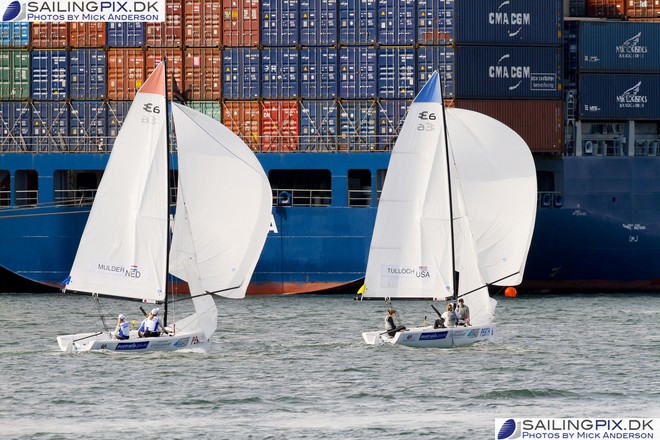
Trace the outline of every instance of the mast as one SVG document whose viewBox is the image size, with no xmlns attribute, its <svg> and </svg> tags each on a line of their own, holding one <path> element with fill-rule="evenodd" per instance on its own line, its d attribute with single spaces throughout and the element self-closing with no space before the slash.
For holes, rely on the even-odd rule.
<svg viewBox="0 0 660 440">
<path fill-rule="evenodd" d="M 443 84 L 438 71 L 438 80 L 440 84 L 440 93 L 442 109 L 442 117 L 444 130 L 445 152 L 446 158 L 447 174 L 449 198 L 450 233 L 451 239 L 451 257 L 453 292 L 453 303 L 456 303 L 458 295 L 458 273 L 456 272 L 455 249 L 454 227 L 453 216 L 453 205 L 450 158 L 449 149 L 448 134 L 446 118 L 446 112 L 444 100 Z"/>
<path fill-rule="evenodd" d="M 168 305 L 169 293 L 169 265 L 171 241 L 172 241 L 171 232 L 170 207 L 170 195 L 169 176 L 171 164 L 170 155 L 170 121 L 168 107 L 168 93 L 167 70 L 167 58 L 165 57 L 162 62 L 164 66 L 165 78 L 165 105 L 166 127 L 166 155 L 167 159 L 166 176 L 167 183 L 166 200 L 165 207 L 167 220 L 166 225 L 167 247 L 166 245 L 165 285 L 165 293 L 163 323 L 163 327 L 167 326 Z"/>
</svg>

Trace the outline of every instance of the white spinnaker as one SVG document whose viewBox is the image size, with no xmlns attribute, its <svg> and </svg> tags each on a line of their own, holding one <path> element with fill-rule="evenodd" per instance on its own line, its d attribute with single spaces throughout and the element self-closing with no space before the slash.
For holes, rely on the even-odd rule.
<svg viewBox="0 0 660 440">
<path fill-rule="evenodd" d="M 190 238 L 180 232 L 179 210 L 178 206 L 170 257 L 170 273 L 187 281 L 184 262 L 187 257 L 177 251 L 183 247 L 179 243 L 183 237 L 190 241 L 188 252 L 194 253 L 199 281 L 199 289 L 232 298 L 242 298 L 261 253 L 270 225 L 272 201 L 272 192 L 267 178 L 255 155 L 241 139 L 219 122 L 199 112 L 184 106 L 172 104 L 178 151 L 179 181 L 179 194 L 185 202 Z"/>
<path fill-rule="evenodd" d="M 501 122 L 480 113 L 459 109 L 447 109 L 447 122 L 449 127 L 451 151 L 456 164 L 459 182 L 477 251 L 480 270 L 486 282 L 501 285 L 516 285 L 521 283 L 535 223 L 537 190 L 535 165 L 529 147 L 517 133 Z"/>
<path fill-rule="evenodd" d="M 156 301 L 165 299 L 168 201 L 167 148 L 165 87 L 164 65 L 155 70 L 136 95 L 114 144 L 81 239 L 71 272 L 68 289 L 112 296 Z"/>
</svg>

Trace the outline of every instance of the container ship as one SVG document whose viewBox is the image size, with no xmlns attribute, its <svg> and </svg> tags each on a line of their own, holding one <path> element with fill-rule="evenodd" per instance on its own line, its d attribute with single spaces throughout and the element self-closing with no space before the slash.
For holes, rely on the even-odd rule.
<svg viewBox="0 0 660 440">
<path fill-rule="evenodd" d="M 440 71 L 447 106 L 480 111 L 506 123 L 524 138 L 534 155 L 538 180 L 537 222 L 521 289 L 561 291 L 660 291 L 660 123 L 660 4 L 655 0 L 224 0 L 166 0 L 167 16 L 165 23 L 108 23 L 2 22 L 0 30 L 0 291 L 35 291 L 57 289 L 68 274 L 97 187 L 116 136 L 134 94 L 161 59 L 167 58 L 171 76 L 169 95 L 221 121 L 256 151 L 274 189 L 271 231 L 247 293 L 278 294 L 356 290 L 364 276 L 373 223 L 391 149 L 410 102 L 433 71 Z M 176 188 L 176 140 L 172 142 L 172 207 Z"/>
</svg>

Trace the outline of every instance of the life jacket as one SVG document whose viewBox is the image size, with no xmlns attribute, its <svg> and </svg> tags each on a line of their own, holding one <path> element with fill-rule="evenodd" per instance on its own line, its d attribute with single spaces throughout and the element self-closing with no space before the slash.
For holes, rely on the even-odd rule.
<svg viewBox="0 0 660 440">
<path fill-rule="evenodd" d="M 130 323 L 123 321 L 118 326 L 118 336 L 125 337 L 129 337 L 130 335 Z"/>
<path fill-rule="evenodd" d="M 394 323 L 394 321 L 393 317 L 389 316 L 388 315 L 385 319 L 385 329 L 389 331 L 390 330 L 392 330 L 397 327 L 396 326 Z"/>
<path fill-rule="evenodd" d="M 454 311 L 446 311 L 443 315 L 445 327 L 455 327 L 457 319 Z"/>
</svg>

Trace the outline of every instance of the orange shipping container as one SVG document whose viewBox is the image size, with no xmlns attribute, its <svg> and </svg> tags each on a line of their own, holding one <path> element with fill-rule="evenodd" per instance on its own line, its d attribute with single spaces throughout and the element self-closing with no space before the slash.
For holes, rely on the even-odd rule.
<svg viewBox="0 0 660 440">
<path fill-rule="evenodd" d="M 660 0 L 627 0 L 626 15 L 633 18 L 656 18 L 660 17 Z"/>
<path fill-rule="evenodd" d="M 259 151 L 260 133 L 260 104 L 256 101 L 224 101 L 222 108 L 222 123 L 243 139 L 243 140 L 253 151 Z"/>
<path fill-rule="evenodd" d="M 184 23 L 185 31 L 185 45 L 188 47 L 219 47 L 221 39 L 221 0 L 200 0 L 185 3 Z"/>
<path fill-rule="evenodd" d="M 259 29 L 260 23 L 259 4 L 259 0 L 223 0 L 223 43 L 225 46 L 240 47 L 255 47 L 259 45 L 260 41 L 260 36 Z"/>
<path fill-rule="evenodd" d="M 267 152 L 284 152 L 298 150 L 299 134 L 299 111 L 297 101 L 264 101 L 262 111 L 262 127 L 261 131 L 262 137 L 262 151 Z"/>
<path fill-rule="evenodd" d="M 107 95 L 110 100 L 132 100 L 145 79 L 145 57 L 142 49 L 110 49 L 107 56 L 108 68 L 108 91 Z"/>
<path fill-rule="evenodd" d="M 183 52 L 181 49 L 171 48 L 155 48 L 153 49 L 148 49 L 146 53 L 146 78 L 150 75 L 160 63 L 163 59 L 167 59 L 167 78 L 166 82 L 168 90 L 168 95 L 169 99 L 173 99 L 174 84 L 173 77 L 181 91 L 183 84 Z"/>
<path fill-rule="evenodd" d="M 70 46 L 76 48 L 83 48 L 87 47 L 94 48 L 102 47 L 106 45 L 106 22 L 75 22 L 69 24 L 70 28 Z"/>
<path fill-rule="evenodd" d="M 587 16 L 591 17 L 612 18 L 622 17 L 625 12 L 625 7 L 624 0 L 587 0 L 586 3 Z"/>
<path fill-rule="evenodd" d="M 222 70 L 221 68 L 222 56 L 219 50 L 211 48 L 187 48 L 184 55 L 185 77 L 182 88 L 187 99 L 204 101 L 220 99 L 222 90 L 221 84 Z"/>
<path fill-rule="evenodd" d="M 145 26 L 145 42 L 147 47 L 183 47 L 183 17 L 182 2 L 179 0 L 167 0 L 166 7 L 166 17 L 164 23 L 147 23 Z"/>
<path fill-rule="evenodd" d="M 69 27 L 67 23 L 35 23 L 37 22 L 31 24 L 32 29 L 31 36 L 32 36 L 31 43 L 33 48 L 64 48 L 68 46 Z"/>
<path fill-rule="evenodd" d="M 564 108 L 563 101 L 549 100 L 458 100 L 453 101 L 453 107 L 476 111 L 490 116 L 506 124 L 519 134 L 526 142 L 532 152 L 563 152 L 564 142 Z"/>
</svg>

